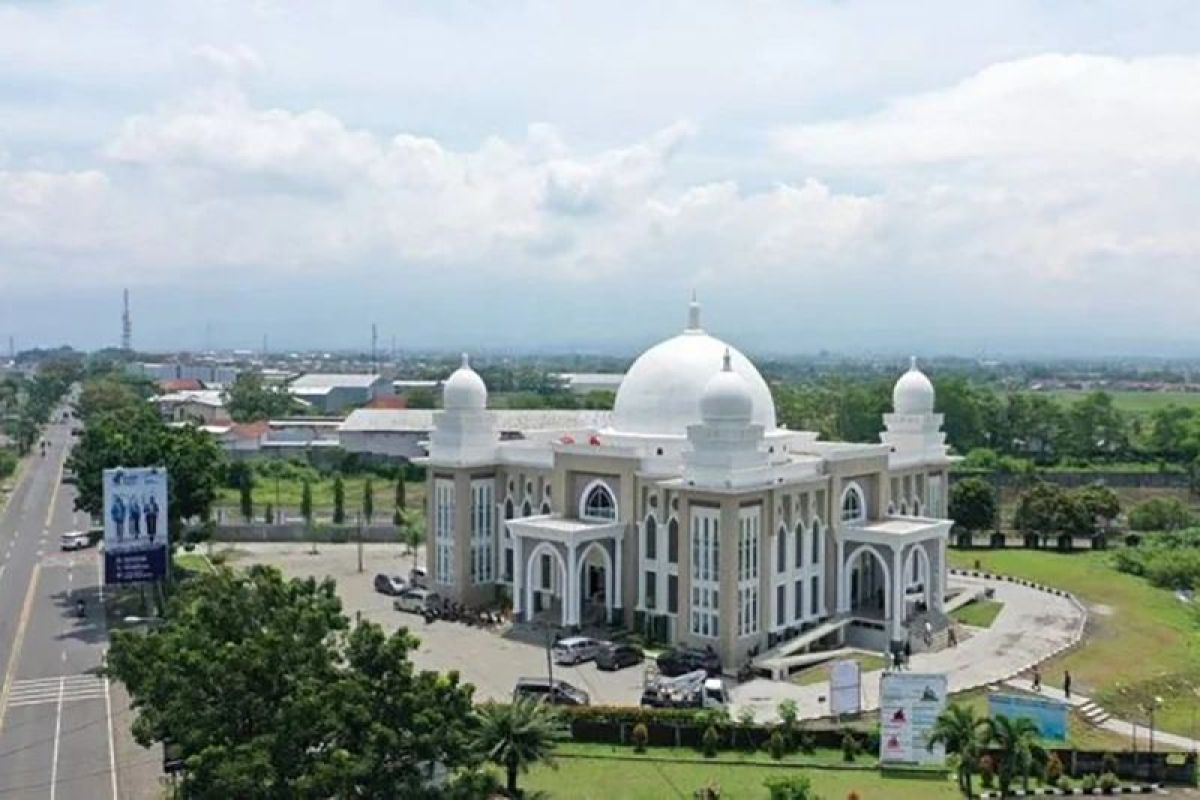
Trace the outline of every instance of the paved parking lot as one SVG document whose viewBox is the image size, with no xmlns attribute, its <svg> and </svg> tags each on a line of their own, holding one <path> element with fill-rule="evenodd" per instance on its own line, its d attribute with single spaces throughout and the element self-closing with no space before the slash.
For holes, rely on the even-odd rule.
<svg viewBox="0 0 1200 800">
<path fill-rule="evenodd" d="M 314 556 L 309 544 L 282 544 L 246 543 L 237 545 L 230 562 L 238 564 L 265 563 L 277 567 L 288 577 L 331 577 L 336 580 L 346 614 L 352 617 L 358 613 L 390 630 L 406 626 L 422 640 L 412 659 L 419 668 L 441 671 L 457 670 L 465 681 L 474 684 L 478 699 L 508 699 L 519 676 L 544 676 L 547 671 L 546 648 L 490 631 L 450 622 L 435 621 L 427 625 L 420 616 L 392 610 L 391 598 L 374 592 L 372 584 L 375 573 L 407 574 L 413 562 L 401 545 L 364 545 L 364 573 L 357 572 L 357 546 L 322 544 Z M 599 671 L 591 662 L 577 667 L 554 667 L 554 675 L 588 692 L 593 704 L 636 705 L 641 695 L 643 669 L 636 666 L 613 672 Z"/>
</svg>

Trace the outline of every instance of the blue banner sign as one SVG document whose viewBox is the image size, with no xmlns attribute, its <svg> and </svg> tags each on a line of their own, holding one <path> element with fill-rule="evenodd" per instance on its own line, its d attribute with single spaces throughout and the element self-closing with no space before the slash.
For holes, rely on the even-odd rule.
<svg viewBox="0 0 1200 800">
<path fill-rule="evenodd" d="M 988 695 L 989 716 L 994 717 L 1002 715 L 1012 719 L 1027 718 L 1037 726 L 1042 738 L 1052 740 L 1065 741 L 1067 737 L 1068 715 L 1069 704 L 1050 698 L 1025 695 L 993 693 Z"/>
</svg>

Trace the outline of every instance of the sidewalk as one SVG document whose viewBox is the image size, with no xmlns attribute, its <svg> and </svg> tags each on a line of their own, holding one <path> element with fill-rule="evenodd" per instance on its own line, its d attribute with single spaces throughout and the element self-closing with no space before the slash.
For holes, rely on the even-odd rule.
<svg viewBox="0 0 1200 800">
<path fill-rule="evenodd" d="M 1043 684 L 1040 692 L 1035 692 L 1031 681 L 1023 678 L 1015 678 L 1004 682 L 1007 687 L 1068 703 L 1078 711 L 1088 707 L 1099 708 L 1090 698 L 1073 693 L 1069 699 L 1061 689 Z M 1094 724 L 1108 731 L 1133 739 L 1136 731 L 1140 731 L 1143 741 L 1148 742 L 1148 728 L 1144 725 L 1138 725 L 1106 715 Z M 1156 730 L 1154 734 L 1154 743 L 1165 744 L 1181 750 L 1200 750 L 1200 741 L 1191 739 L 1187 737 Z"/>
<path fill-rule="evenodd" d="M 972 591 L 990 588 L 1004 607 L 988 629 L 970 629 L 970 635 L 957 646 L 930 653 L 915 653 L 911 660 L 910 671 L 946 674 L 951 694 L 1006 681 L 1079 641 L 1087 613 L 1071 599 L 1008 581 L 953 575 L 952 583 Z M 734 712 L 750 706 L 760 722 L 776 720 L 779 701 L 786 699 L 796 700 L 801 720 L 829 716 L 827 682 L 802 686 L 785 681 L 773 681 L 759 678 L 733 688 Z M 871 712 L 879 707 L 880 670 L 862 674 L 862 709 Z"/>
</svg>

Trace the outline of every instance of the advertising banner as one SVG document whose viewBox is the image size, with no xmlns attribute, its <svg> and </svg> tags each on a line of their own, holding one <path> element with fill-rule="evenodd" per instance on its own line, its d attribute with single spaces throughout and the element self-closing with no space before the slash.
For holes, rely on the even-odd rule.
<svg viewBox="0 0 1200 800">
<path fill-rule="evenodd" d="M 928 740 L 937 718 L 946 706 L 947 679 L 945 675 L 897 672 L 885 672 L 881 678 L 880 695 L 881 734 L 880 739 L 880 763 L 897 763 L 927 765 L 943 765 L 945 761 L 944 747 L 940 745 L 928 748 Z"/>
<path fill-rule="evenodd" d="M 166 578 L 168 553 L 167 496 L 167 471 L 159 467 L 106 469 L 103 474 L 105 583 L 122 583 L 160 580 Z"/>
<path fill-rule="evenodd" d="M 830 704 L 831 712 L 836 715 L 858 713 L 861 709 L 861 671 L 858 662 L 851 660 L 840 660 L 832 663 L 830 671 Z"/>
<path fill-rule="evenodd" d="M 1003 715 L 1011 719 L 1026 717 L 1037 726 L 1042 738 L 1063 741 L 1067 739 L 1068 711 L 1069 707 L 1067 703 L 1050 698 L 1011 694 L 993 693 L 988 696 L 989 717 Z"/>
</svg>

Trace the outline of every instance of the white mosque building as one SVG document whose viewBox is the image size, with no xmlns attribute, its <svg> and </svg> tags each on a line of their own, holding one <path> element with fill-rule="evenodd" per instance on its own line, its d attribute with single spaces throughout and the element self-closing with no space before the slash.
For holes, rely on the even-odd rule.
<svg viewBox="0 0 1200 800">
<path fill-rule="evenodd" d="M 428 455 L 428 566 L 434 591 L 462 603 L 484 605 L 506 590 L 518 618 L 571 627 L 607 622 L 652 633 L 661 640 L 718 651 L 727 670 L 734 670 L 751 656 L 844 642 L 877 650 L 902 647 L 912 631 L 943 627 L 946 575 L 948 456 L 931 382 L 914 364 L 894 385 L 893 413 L 884 415 L 880 444 L 821 442 L 816 433 L 778 427 L 770 389 L 753 364 L 736 349 L 702 330 L 699 305 L 693 300 L 686 330 L 644 352 L 627 372 L 618 390 L 610 424 L 604 428 L 529 433 L 525 438 L 501 441 L 487 406 L 487 388 L 466 359 L 444 384 L 443 410 L 436 415 Z"/>
</svg>

